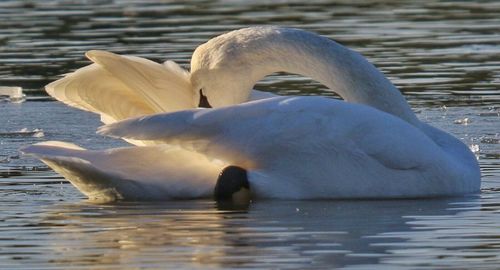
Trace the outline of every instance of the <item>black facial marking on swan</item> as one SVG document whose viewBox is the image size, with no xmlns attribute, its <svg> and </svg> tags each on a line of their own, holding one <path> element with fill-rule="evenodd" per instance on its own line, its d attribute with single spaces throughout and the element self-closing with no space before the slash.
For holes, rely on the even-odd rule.
<svg viewBox="0 0 500 270">
<path fill-rule="evenodd" d="M 229 166 L 224 168 L 218 177 L 216 185 L 214 189 L 214 199 L 218 201 L 227 201 L 231 200 L 235 201 L 242 200 L 249 200 L 250 188 L 247 176 L 247 171 L 241 167 L 235 166 Z"/>
<path fill-rule="evenodd" d="M 200 95 L 200 99 L 199 102 L 198 107 L 205 108 L 212 108 L 212 107 L 208 101 L 207 97 L 204 95 L 203 94 L 202 89 L 199 90 Z"/>
</svg>

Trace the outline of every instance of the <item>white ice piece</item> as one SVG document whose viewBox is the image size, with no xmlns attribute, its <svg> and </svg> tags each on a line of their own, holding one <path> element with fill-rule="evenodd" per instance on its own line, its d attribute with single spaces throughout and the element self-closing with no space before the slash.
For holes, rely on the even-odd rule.
<svg viewBox="0 0 500 270">
<path fill-rule="evenodd" d="M 15 87 L 9 86 L 0 86 L 0 97 L 4 97 L 8 98 L 11 102 L 15 103 L 19 103 L 25 101 L 25 94 L 23 94 L 23 90 L 22 87 L 14 86 Z"/>
</svg>

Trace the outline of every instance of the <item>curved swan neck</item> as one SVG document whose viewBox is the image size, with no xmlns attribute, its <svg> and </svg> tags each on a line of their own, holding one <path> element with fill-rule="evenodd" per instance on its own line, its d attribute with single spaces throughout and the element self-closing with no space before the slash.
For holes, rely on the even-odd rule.
<svg viewBox="0 0 500 270">
<path fill-rule="evenodd" d="M 247 54 L 245 63 L 250 63 L 248 73 L 252 76 L 254 84 L 262 78 L 275 72 L 285 72 L 303 75 L 318 81 L 337 93 L 344 99 L 349 102 L 365 104 L 399 117 L 416 126 L 419 122 L 403 96 L 399 91 L 381 72 L 358 53 L 348 49 L 330 39 L 308 32 L 295 29 L 267 27 L 246 28 L 240 34 L 239 43 L 245 46 L 238 53 Z"/>
</svg>

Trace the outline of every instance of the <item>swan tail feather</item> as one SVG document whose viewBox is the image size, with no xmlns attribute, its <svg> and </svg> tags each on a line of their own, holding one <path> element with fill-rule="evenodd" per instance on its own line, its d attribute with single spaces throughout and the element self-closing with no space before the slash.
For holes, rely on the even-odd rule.
<svg viewBox="0 0 500 270">
<path fill-rule="evenodd" d="M 179 198 L 185 199 L 207 197 L 211 195 L 218 175 L 224 165 L 210 161 L 203 155 L 165 146 L 126 147 L 99 151 L 86 150 L 75 145 L 62 142 L 46 142 L 25 147 L 21 150 L 23 154 L 37 157 L 68 180 L 80 191 L 90 199 L 102 201 L 131 200 L 167 200 Z"/>
<path fill-rule="evenodd" d="M 115 187 L 114 182 L 117 177 L 111 173 L 105 171 L 101 171 L 86 160 L 78 156 L 78 152 L 86 150 L 62 147 L 62 144 L 55 144 L 46 143 L 42 144 L 32 145 L 22 149 L 23 154 L 33 156 L 39 159 L 65 178 L 82 193 L 90 199 L 101 201 L 114 201 L 124 199 L 121 194 L 128 184 L 125 180 L 121 187 L 121 191 Z"/>
</svg>

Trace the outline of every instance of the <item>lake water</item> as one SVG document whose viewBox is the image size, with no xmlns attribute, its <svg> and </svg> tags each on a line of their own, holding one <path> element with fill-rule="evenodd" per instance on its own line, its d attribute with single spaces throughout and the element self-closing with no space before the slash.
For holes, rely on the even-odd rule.
<svg viewBox="0 0 500 270">
<path fill-rule="evenodd" d="M 500 269 L 500 4 L 495 1 L 324 1 L 211 1 L 172 2 L 168 1 L 102 1 L 0 1 L 0 86 L 23 86 L 27 92 L 27 101 L 20 104 L 0 102 L 0 269 L 140 269 L 216 269 L 220 268 L 271 269 Z M 62 178 L 34 159 L 19 157 L 18 149 L 24 145 L 47 140 L 65 140 L 96 149 L 124 145 L 123 142 L 95 135 L 95 130 L 100 124 L 97 116 L 70 108 L 47 97 L 42 86 L 64 74 L 89 63 L 82 54 L 89 49 L 104 49 L 119 53 L 136 55 L 160 61 L 171 58 L 187 68 L 194 48 L 208 39 L 226 31 L 247 26 L 269 24 L 297 27 L 321 33 L 361 52 L 381 69 L 404 93 L 420 119 L 456 135 L 474 150 L 482 168 L 482 193 L 464 197 L 426 200 L 348 201 L 260 201 L 252 203 L 247 209 L 232 209 L 209 200 L 142 203 L 93 204 Z M 260 83 L 258 88 L 280 94 L 317 95 L 333 96 L 323 86 L 306 78 L 277 73 Z"/>
</svg>

